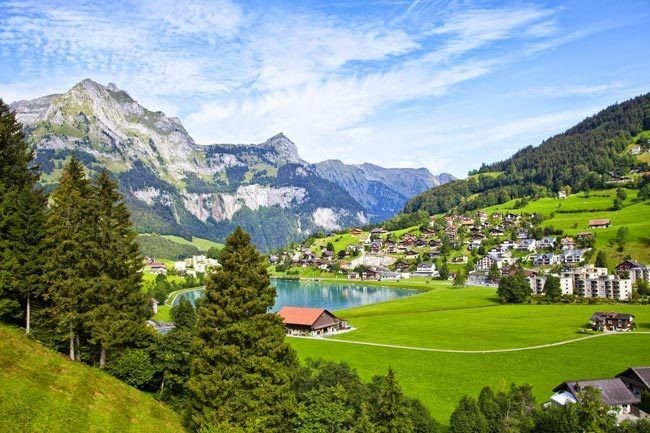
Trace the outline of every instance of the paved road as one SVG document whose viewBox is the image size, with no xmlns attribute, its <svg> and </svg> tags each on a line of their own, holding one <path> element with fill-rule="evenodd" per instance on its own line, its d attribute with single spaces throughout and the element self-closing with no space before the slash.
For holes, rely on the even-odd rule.
<svg viewBox="0 0 650 433">
<path fill-rule="evenodd" d="M 632 335 L 643 334 L 650 335 L 650 332 L 635 332 L 625 333 L 602 333 L 590 335 L 583 337 L 553 343 L 524 347 L 503 349 L 477 350 L 440 349 L 419 347 L 396 345 L 367 342 L 347 340 L 333 338 L 305 337 L 295 336 L 291 338 L 300 338 L 330 342 L 343 343 L 361 345 L 390 348 L 410 350 L 430 352 L 447 353 L 456 353 L 477 354 L 494 353 L 513 352 L 539 349 L 564 345 L 590 339 L 595 338 L 613 335 Z"/>
</svg>

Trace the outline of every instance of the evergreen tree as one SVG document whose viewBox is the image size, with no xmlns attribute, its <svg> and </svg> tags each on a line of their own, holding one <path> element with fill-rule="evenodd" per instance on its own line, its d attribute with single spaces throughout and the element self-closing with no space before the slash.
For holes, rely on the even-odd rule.
<svg viewBox="0 0 650 433">
<path fill-rule="evenodd" d="M 596 257 L 595 264 L 596 267 L 607 268 L 608 268 L 608 260 L 607 255 L 604 250 L 599 250 Z"/>
<path fill-rule="evenodd" d="M 31 321 L 31 306 L 34 298 L 40 301 L 44 286 L 42 281 L 44 224 L 47 201 L 42 189 L 35 187 L 40 175 L 37 168 L 31 164 L 34 156 L 24 138 L 22 127 L 16 120 L 14 114 L 0 98 L 0 317 L 9 318 L 24 316 L 26 332 L 30 333 Z"/>
<path fill-rule="evenodd" d="M 467 275 L 464 270 L 460 269 L 456 272 L 456 273 L 453 280 L 453 283 L 452 283 L 454 287 L 464 287 L 467 280 Z"/>
<path fill-rule="evenodd" d="M 439 269 L 439 273 L 440 279 L 445 280 L 449 279 L 449 270 L 446 257 L 442 257 L 442 263 Z"/>
<path fill-rule="evenodd" d="M 94 286 L 89 294 L 89 310 L 84 323 L 90 334 L 90 342 L 100 345 L 100 369 L 106 365 L 107 350 L 126 346 L 137 339 L 138 335 L 144 332 L 145 321 L 150 314 L 146 295 L 141 291 L 142 269 L 142 259 L 136 239 L 137 235 L 133 230 L 129 212 L 115 183 L 104 170 L 94 183 L 92 204 L 97 215 L 94 250 L 97 254 L 92 278 Z"/>
<path fill-rule="evenodd" d="M 374 421 L 377 426 L 377 431 L 383 433 L 408 433 L 413 431 L 413 426 L 404 396 L 396 380 L 393 370 L 390 368 L 385 378 L 381 378 L 377 381 L 379 386 L 376 390 L 376 400 Z"/>
<path fill-rule="evenodd" d="M 295 397 L 292 391 L 292 376 L 297 367 L 295 352 L 284 342 L 284 326 L 279 315 L 268 312 L 275 302 L 275 289 L 271 286 L 264 259 L 251 244 L 249 236 L 239 226 L 228 238 L 220 256 L 221 267 L 207 279 L 204 299 L 197 312 L 196 352 L 193 360 L 188 385 L 191 394 L 186 421 L 194 429 L 226 423 L 236 427 L 254 428 L 269 433 L 290 431 L 290 419 L 294 416 Z"/>
<path fill-rule="evenodd" d="M 560 278 L 552 275 L 548 275 L 544 284 L 544 290 L 547 300 L 551 302 L 555 302 L 559 301 L 562 295 L 562 292 L 560 284 Z"/>
<path fill-rule="evenodd" d="M 488 272 L 488 279 L 493 282 L 498 282 L 501 277 L 501 271 L 498 267 L 496 261 L 492 261 L 492 263 Z"/>
<path fill-rule="evenodd" d="M 460 400 L 459 404 L 450 417 L 450 424 L 449 433 L 488 433 L 488 423 L 485 417 L 481 411 L 477 403 L 472 397 L 465 396 Z"/>
<path fill-rule="evenodd" d="M 47 255 L 45 266 L 45 276 L 48 287 L 47 297 L 52 301 L 52 315 L 61 327 L 64 327 L 68 335 L 70 358 L 80 360 L 79 348 L 84 317 L 89 311 L 89 295 L 95 283 L 92 278 L 96 273 L 98 267 L 95 234 L 97 223 L 96 211 L 93 205 L 93 191 L 79 160 L 73 158 L 64 168 L 58 187 L 51 196 L 51 206 L 47 221 L 46 238 Z"/>
</svg>

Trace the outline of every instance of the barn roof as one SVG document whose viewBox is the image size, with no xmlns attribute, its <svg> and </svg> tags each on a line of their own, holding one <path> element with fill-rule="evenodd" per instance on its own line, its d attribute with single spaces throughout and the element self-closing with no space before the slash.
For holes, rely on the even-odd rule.
<svg viewBox="0 0 650 433">
<path fill-rule="evenodd" d="M 312 326 L 322 314 L 326 312 L 335 318 L 336 316 L 327 310 L 322 308 L 293 307 L 289 306 L 285 306 L 277 313 L 282 317 L 285 324 Z"/>
</svg>

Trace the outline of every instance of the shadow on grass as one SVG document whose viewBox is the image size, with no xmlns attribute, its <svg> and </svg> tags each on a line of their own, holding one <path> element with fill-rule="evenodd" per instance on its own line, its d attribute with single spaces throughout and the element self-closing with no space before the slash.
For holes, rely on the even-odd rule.
<svg viewBox="0 0 650 433">
<path fill-rule="evenodd" d="M 636 324 L 637 330 L 642 330 L 647 331 L 645 330 L 650 330 L 650 323 L 638 323 Z"/>
</svg>

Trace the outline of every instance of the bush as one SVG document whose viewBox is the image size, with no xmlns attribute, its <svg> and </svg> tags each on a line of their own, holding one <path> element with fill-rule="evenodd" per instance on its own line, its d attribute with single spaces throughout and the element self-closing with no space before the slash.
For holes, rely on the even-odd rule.
<svg viewBox="0 0 650 433">
<path fill-rule="evenodd" d="M 129 349 L 113 361 L 109 363 L 108 370 L 111 374 L 128 384 L 137 388 L 143 388 L 153 377 L 156 371 L 146 350 L 140 349 Z"/>
</svg>

